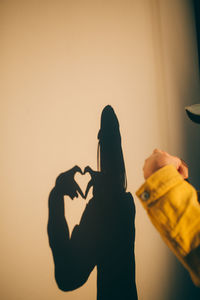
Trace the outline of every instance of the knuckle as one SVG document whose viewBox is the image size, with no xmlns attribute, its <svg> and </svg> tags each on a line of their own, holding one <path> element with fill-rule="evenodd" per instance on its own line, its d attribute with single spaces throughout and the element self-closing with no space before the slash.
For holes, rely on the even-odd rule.
<svg viewBox="0 0 200 300">
<path fill-rule="evenodd" d="M 58 175 L 57 179 L 56 177 L 56 182 L 58 182 L 60 180 L 61 176 L 61 175 L 62 174 Z"/>
</svg>

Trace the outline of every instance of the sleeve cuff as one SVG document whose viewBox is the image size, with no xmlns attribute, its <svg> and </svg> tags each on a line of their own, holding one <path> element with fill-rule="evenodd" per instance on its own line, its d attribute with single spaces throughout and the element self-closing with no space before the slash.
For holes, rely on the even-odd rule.
<svg viewBox="0 0 200 300">
<path fill-rule="evenodd" d="M 184 180 L 183 178 L 176 169 L 173 165 L 167 165 L 154 173 L 149 177 L 141 187 L 137 190 L 136 194 L 140 199 L 142 202 L 144 206 L 150 206 L 152 202 L 156 201 L 157 199 L 161 197 L 169 190 L 176 185 L 180 183 Z"/>
</svg>

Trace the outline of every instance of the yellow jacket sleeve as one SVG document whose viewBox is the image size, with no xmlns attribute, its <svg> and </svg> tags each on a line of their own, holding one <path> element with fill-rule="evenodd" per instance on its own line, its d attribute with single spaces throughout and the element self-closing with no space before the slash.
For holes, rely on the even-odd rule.
<svg viewBox="0 0 200 300">
<path fill-rule="evenodd" d="M 182 177 L 171 164 L 160 169 L 149 177 L 136 193 L 147 212 L 152 222 L 159 232 L 166 243 L 190 273 L 194 284 L 200 287 L 200 204 L 199 204 L 196 190 L 187 182 Z"/>
</svg>

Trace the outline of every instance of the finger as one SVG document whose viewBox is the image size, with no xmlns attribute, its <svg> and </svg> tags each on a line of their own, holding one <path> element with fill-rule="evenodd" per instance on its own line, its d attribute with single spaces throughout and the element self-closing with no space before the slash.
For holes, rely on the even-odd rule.
<svg viewBox="0 0 200 300">
<path fill-rule="evenodd" d="M 188 167 L 183 164 L 181 164 L 178 170 L 178 172 L 182 175 L 184 179 L 187 179 L 188 177 Z"/>
<path fill-rule="evenodd" d="M 78 184 L 76 182 L 75 189 L 76 187 L 76 191 L 78 191 L 78 192 L 81 196 L 81 197 L 85 199 L 85 196 L 82 191 Z M 77 196 L 78 198 L 78 195 L 76 192 Z"/>
<path fill-rule="evenodd" d="M 178 171 L 178 169 L 179 169 L 182 163 L 180 158 L 179 158 L 175 156 L 171 156 L 170 159 L 172 159 L 173 163 L 174 161 L 174 165 Z"/>
<path fill-rule="evenodd" d="M 91 178 L 93 174 L 94 176 L 95 171 L 94 173 L 94 169 L 93 171 L 90 166 L 86 166 L 84 170 L 84 174 L 89 173 L 91 176 Z"/>
<path fill-rule="evenodd" d="M 78 192 L 77 194 L 76 189 L 75 191 L 74 189 L 69 192 L 71 193 L 68 193 L 68 195 L 73 201 L 74 198 L 78 198 Z"/>
<path fill-rule="evenodd" d="M 65 196 L 69 196 L 73 201 L 73 199 L 75 196 L 76 195 L 72 192 L 69 193 Z"/>
<path fill-rule="evenodd" d="M 82 174 L 83 174 L 83 173 L 80 167 L 76 165 L 77 166 L 75 166 L 70 170 L 72 174 L 74 174 L 78 172 Z"/>
<path fill-rule="evenodd" d="M 155 148 L 153 152 L 153 154 L 159 153 L 163 151 L 159 150 L 161 149 Z"/>
<path fill-rule="evenodd" d="M 91 187 L 93 186 L 93 180 L 91 179 L 88 184 L 85 192 L 85 198 L 87 198 L 87 196 Z"/>
<path fill-rule="evenodd" d="M 70 193 L 70 194 L 66 196 L 69 196 L 73 201 L 75 197 L 77 197 L 75 193 Z"/>
<path fill-rule="evenodd" d="M 63 172 L 60 174 L 59 175 L 56 180 L 61 178 L 70 173 L 75 174 L 77 172 L 81 173 L 82 175 L 83 173 L 80 167 L 76 165 L 77 166 L 75 166 L 69 170 L 64 172 Z"/>
<path fill-rule="evenodd" d="M 181 161 L 184 167 L 185 166 L 187 169 L 188 167 L 188 166 L 186 162 L 185 162 L 182 158 Z"/>
</svg>

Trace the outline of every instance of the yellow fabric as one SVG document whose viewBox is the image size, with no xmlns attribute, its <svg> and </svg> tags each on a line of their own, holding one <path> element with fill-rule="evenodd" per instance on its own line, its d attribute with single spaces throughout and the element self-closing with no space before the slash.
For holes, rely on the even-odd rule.
<svg viewBox="0 0 200 300">
<path fill-rule="evenodd" d="M 159 232 L 166 243 L 182 263 L 189 271 L 193 281 L 198 286 L 200 286 L 200 204 L 199 204 L 196 190 L 187 182 L 182 177 L 175 168 L 174 166 L 169 165 L 160 169 L 149 177 L 136 193 L 147 212 L 152 222 Z M 149 194 L 147 198 L 143 197 L 143 193 Z"/>
</svg>

